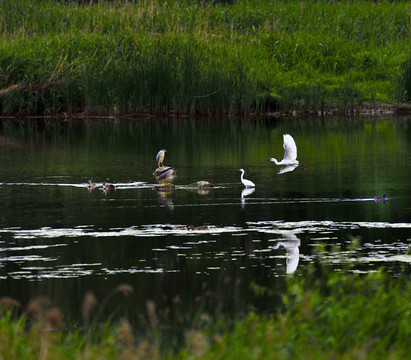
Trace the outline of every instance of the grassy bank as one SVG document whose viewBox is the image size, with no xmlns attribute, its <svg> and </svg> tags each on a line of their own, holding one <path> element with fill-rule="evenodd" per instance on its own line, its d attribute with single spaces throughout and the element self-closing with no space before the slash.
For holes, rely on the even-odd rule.
<svg viewBox="0 0 411 360">
<path fill-rule="evenodd" d="M 4 0 L 0 4 L 0 114 L 40 114 L 83 111 L 96 112 L 163 112 L 185 113 L 291 109 L 319 110 L 331 108 L 343 111 L 369 103 L 409 101 L 410 72 L 404 64 L 410 59 L 411 47 L 410 4 L 406 1 L 351 2 L 311 1 L 294 2 L 241 0 L 237 1 L 100 1 L 96 4 L 81 4 L 75 1 L 59 2 L 47 0 Z"/>
<path fill-rule="evenodd" d="M 63 330 L 62 314 L 43 298 L 33 300 L 26 308 L 26 313 L 17 318 L 10 309 L 18 305 L 14 300 L 2 298 L 0 303 L 9 309 L 1 311 L 0 326 L 0 358 L 31 359 L 124 359 L 135 358 L 148 359 L 169 358 L 236 359 L 241 358 L 312 359 L 351 359 L 356 358 L 379 359 L 383 358 L 405 359 L 411 351 L 410 337 L 411 333 L 411 284 L 409 275 L 394 279 L 383 272 L 364 275 L 342 272 L 329 272 L 319 265 L 309 268 L 306 278 L 291 278 L 287 280 L 287 290 L 282 299 L 282 306 L 276 314 L 259 315 L 252 313 L 232 321 L 214 320 L 208 314 L 197 314 L 189 324 L 174 326 L 170 336 L 170 324 L 166 324 L 153 303 L 147 302 L 147 313 L 141 315 L 139 322 L 144 324 L 146 331 L 137 332 L 132 319 L 124 319 L 116 324 L 99 324 L 92 319 L 98 311 L 93 312 L 96 301 L 92 294 L 86 294 L 82 309 L 86 326 L 81 330 L 71 331 Z M 112 292 L 121 292 L 125 295 L 132 290 L 126 285 L 121 285 Z M 254 284 L 255 290 L 266 296 L 279 296 L 259 287 Z M 182 342 L 178 345 L 178 333 L 184 334 Z"/>
</svg>

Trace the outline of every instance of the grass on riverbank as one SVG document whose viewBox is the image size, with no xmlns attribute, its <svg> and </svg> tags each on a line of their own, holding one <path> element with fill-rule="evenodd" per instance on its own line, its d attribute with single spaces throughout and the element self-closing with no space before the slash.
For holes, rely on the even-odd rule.
<svg viewBox="0 0 411 360">
<path fill-rule="evenodd" d="M 53 308 L 47 299 L 41 298 L 31 302 L 26 308 L 26 314 L 17 318 L 10 309 L 19 305 L 13 299 L 1 298 L 2 308 L 0 320 L 0 358 L 33 359 L 125 359 L 133 358 L 150 359 L 168 358 L 185 359 L 191 358 L 220 359 L 255 358 L 298 359 L 308 358 L 323 359 L 335 358 L 340 359 L 364 358 L 371 359 L 405 359 L 411 351 L 410 337 L 411 333 L 411 282 L 408 274 L 394 278 L 382 271 L 362 275 L 344 271 L 340 272 L 329 271 L 325 265 L 316 264 L 308 269 L 304 277 L 291 277 L 287 279 L 287 289 L 282 298 L 282 305 L 275 314 L 260 315 L 252 313 L 237 319 L 228 321 L 221 319 L 214 320 L 207 314 L 192 315 L 193 320 L 183 328 L 175 327 L 170 336 L 170 324 L 163 323 L 154 303 L 147 301 L 147 313 L 142 316 L 147 331 L 138 333 L 132 325 L 133 319 L 124 319 L 116 325 L 108 323 L 100 325 L 90 316 L 97 301 L 91 293 L 86 294 L 82 307 L 82 311 L 86 326 L 83 330 L 62 331 L 62 316 L 58 309 Z M 269 290 L 253 284 L 254 290 L 266 296 L 280 297 Z M 126 296 L 132 289 L 127 285 L 120 285 L 110 293 L 121 292 Z M 177 346 L 175 329 L 183 335 L 184 343 Z"/>
<path fill-rule="evenodd" d="M 56 2 L 48 0 L 4 0 L 0 5 L 0 108 L 1 114 L 43 114 L 59 112 L 75 112 L 81 110 L 107 112 L 175 111 L 184 113 L 292 109 L 319 110 L 331 108 L 343 111 L 369 103 L 401 101 L 409 97 L 402 87 L 405 62 L 411 57 L 410 5 L 407 1 L 349 2 L 307 1 L 302 2 L 241 0 L 236 2 L 168 1 L 101 1 L 93 5 L 74 2 Z"/>
</svg>

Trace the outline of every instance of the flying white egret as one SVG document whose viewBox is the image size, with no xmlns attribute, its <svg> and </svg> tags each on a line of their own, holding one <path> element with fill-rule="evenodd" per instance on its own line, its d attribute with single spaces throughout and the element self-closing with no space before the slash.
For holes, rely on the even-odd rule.
<svg viewBox="0 0 411 360">
<path fill-rule="evenodd" d="M 294 171 L 299 165 L 300 164 L 296 164 L 292 165 L 288 165 L 282 166 L 279 172 L 277 173 L 280 174 L 281 174 Z"/>
<path fill-rule="evenodd" d="M 165 149 L 161 149 L 157 154 L 156 157 L 156 163 L 158 167 L 163 166 L 163 163 L 165 155 L 166 150 Z"/>
<path fill-rule="evenodd" d="M 245 187 L 255 187 L 255 185 L 252 181 L 245 179 L 244 180 L 244 176 L 245 170 L 243 169 L 239 169 L 239 170 L 241 173 L 241 181 Z"/>
<path fill-rule="evenodd" d="M 284 158 L 279 162 L 274 157 L 267 160 L 273 162 L 277 165 L 298 165 L 299 161 L 296 160 L 297 156 L 297 148 L 294 140 L 292 136 L 288 134 L 284 134 L 283 136 Z"/>
</svg>

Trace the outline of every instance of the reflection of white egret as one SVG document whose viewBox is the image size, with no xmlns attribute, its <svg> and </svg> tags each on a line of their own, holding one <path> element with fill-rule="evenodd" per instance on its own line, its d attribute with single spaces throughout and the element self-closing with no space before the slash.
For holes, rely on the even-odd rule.
<svg viewBox="0 0 411 360">
<path fill-rule="evenodd" d="M 283 235 L 284 241 L 280 241 L 272 248 L 277 249 L 281 246 L 285 248 L 286 252 L 286 274 L 290 274 L 294 273 L 297 268 L 299 261 L 299 251 L 300 241 L 295 234 L 288 233 Z"/>
<path fill-rule="evenodd" d="M 253 188 L 247 187 L 243 189 L 241 193 L 241 198 L 243 199 L 247 196 L 251 195 L 254 191 L 255 193 L 255 188 Z"/>
<path fill-rule="evenodd" d="M 283 136 L 284 158 L 279 162 L 274 157 L 267 160 L 273 162 L 277 165 L 298 165 L 299 161 L 296 160 L 297 156 L 297 148 L 294 140 L 292 136 L 288 134 L 284 134 Z"/>
<path fill-rule="evenodd" d="M 166 150 L 165 149 L 161 149 L 157 154 L 156 157 L 156 163 L 158 167 L 163 166 L 163 163 L 165 155 Z"/>
<path fill-rule="evenodd" d="M 299 166 L 298 164 L 293 164 L 295 165 L 287 165 L 282 167 L 278 173 L 279 174 L 287 173 L 288 172 L 292 172 L 295 168 Z"/>
<path fill-rule="evenodd" d="M 245 187 L 255 187 L 255 185 L 252 181 L 245 179 L 244 180 L 244 176 L 245 170 L 243 169 L 239 169 L 239 170 L 241 173 L 241 181 Z"/>
<path fill-rule="evenodd" d="M 254 192 L 255 192 L 255 188 L 249 187 L 247 187 L 243 189 L 241 193 L 241 199 L 242 207 L 246 206 L 245 205 L 245 198 L 250 195 Z"/>
</svg>

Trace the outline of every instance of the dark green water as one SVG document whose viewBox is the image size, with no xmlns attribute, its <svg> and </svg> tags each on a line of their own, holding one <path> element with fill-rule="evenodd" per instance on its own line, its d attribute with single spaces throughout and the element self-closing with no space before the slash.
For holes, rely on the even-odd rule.
<svg viewBox="0 0 411 360">
<path fill-rule="evenodd" d="M 23 303 L 40 294 L 49 296 L 69 320 L 76 322 L 80 317 L 81 300 L 88 289 L 100 299 L 122 282 L 132 285 L 135 292 L 125 301 L 118 293 L 106 308 L 108 313 L 134 314 L 144 309 L 146 299 L 152 299 L 161 309 L 178 301 L 185 310 L 200 308 L 215 314 L 239 312 L 252 308 L 271 310 L 276 306 L 255 294 L 254 285 L 266 286 L 281 292 L 287 271 L 302 277 L 302 269 L 315 260 L 318 247 L 325 246 L 327 258 L 337 270 L 356 258 L 355 271 L 368 272 L 383 266 L 394 275 L 410 270 L 410 255 L 406 255 L 411 239 L 410 171 L 411 167 L 411 118 L 384 120 L 288 120 L 267 122 L 253 121 L 93 121 L 71 122 L 37 121 L 18 123 L 3 121 L 0 125 L 0 295 L 12 296 Z M 161 148 L 167 149 L 164 164 L 178 168 L 179 174 L 173 181 L 175 189 L 169 192 L 154 191 L 155 156 Z M 282 136 L 289 132 L 296 140 L 301 166 L 290 172 L 278 175 L 280 167 L 266 161 L 270 157 L 283 158 Z M 105 195 L 100 187 L 88 192 L 87 182 L 90 178 L 99 185 L 104 181 L 116 184 L 117 190 Z M 255 191 L 246 195 L 240 180 L 239 167 L 247 171 L 246 177 L 256 183 Z M 216 184 L 215 188 L 206 191 L 186 186 L 198 180 L 206 180 Z M 354 252 L 349 249 L 354 236 L 359 241 L 360 247 Z M 374 201 L 374 196 L 388 194 L 388 202 Z M 207 226 L 200 229 L 182 229 L 182 225 Z M 342 256 L 335 256 L 334 246 L 342 247 Z"/>
</svg>

